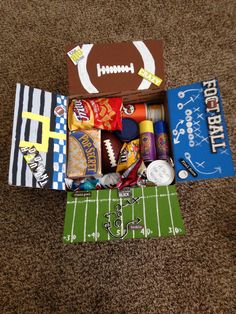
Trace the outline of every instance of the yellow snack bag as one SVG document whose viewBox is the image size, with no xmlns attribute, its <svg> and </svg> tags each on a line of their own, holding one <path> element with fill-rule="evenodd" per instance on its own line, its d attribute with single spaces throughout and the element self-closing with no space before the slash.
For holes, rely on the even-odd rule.
<svg viewBox="0 0 236 314">
<path fill-rule="evenodd" d="M 140 146 L 139 139 L 136 139 L 128 143 L 124 143 L 122 148 L 120 154 L 117 167 L 116 172 L 120 172 L 125 170 L 128 168 L 136 161 L 140 158 Z"/>
</svg>

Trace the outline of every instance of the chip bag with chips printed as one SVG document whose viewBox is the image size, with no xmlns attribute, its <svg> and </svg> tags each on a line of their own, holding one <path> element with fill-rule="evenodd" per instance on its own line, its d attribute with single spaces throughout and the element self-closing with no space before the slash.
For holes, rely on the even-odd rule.
<svg viewBox="0 0 236 314">
<path fill-rule="evenodd" d="M 88 99 L 84 100 L 78 99 L 73 99 L 69 105 L 68 114 L 68 127 L 70 131 L 90 129 L 94 128 L 113 131 L 114 130 L 121 130 L 122 128 L 121 110 L 123 105 L 122 98 L 96 98 L 92 99 Z"/>
</svg>

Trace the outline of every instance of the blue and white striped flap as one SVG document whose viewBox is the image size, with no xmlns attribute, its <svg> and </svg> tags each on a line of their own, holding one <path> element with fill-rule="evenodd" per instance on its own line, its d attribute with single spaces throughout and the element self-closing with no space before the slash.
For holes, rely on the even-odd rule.
<svg viewBox="0 0 236 314">
<path fill-rule="evenodd" d="M 67 117 L 66 108 L 66 97 L 55 93 L 52 93 L 17 83 L 16 88 L 15 107 L 13 124 L 12 139 L 9 173 L 9 185 L 54 189 L 59 190 L 65 190 L 66 146 Z"/>
</svg>

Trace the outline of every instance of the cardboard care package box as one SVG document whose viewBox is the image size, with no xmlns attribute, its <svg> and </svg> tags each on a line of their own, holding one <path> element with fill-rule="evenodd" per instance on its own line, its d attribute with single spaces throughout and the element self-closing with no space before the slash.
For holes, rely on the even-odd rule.
<svg viewBox="0 0 236 314">
<path fill-rule="evenodd" d="M 69 46 L 66 51 L 69 85 L 69 97 L 45 91 L 17 83 L 16 88 L 15 107 L 9 173 L 9 185 L 53 189 L 67 192 L 67 201 L 63 239 L 65 243 L 120 239 L 183 235 L 185 232 L 174 183 L 224 177 L 234 175 L 234 168 L 227 134 L 218 81 L 214 79 L 166 90 L 163 55 L 163 44 L 161 40 L 145 40 L 140 41 L 106 44 L 85 44 L 81 46 Z"/>
</svg>

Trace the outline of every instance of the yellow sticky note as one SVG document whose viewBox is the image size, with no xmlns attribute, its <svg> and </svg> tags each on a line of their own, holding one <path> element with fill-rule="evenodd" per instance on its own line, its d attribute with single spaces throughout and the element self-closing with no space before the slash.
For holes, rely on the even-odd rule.
<svg viewBox="0 0 236 314">
<path fill-rule="evenodd" d="M 162 79 L 157 76 L 154 74 L 150 72 L 149 71 L 142 68 L 141 68 L 138 73 L 138 75 L 139 75 L 147 80 L 152 83 L 156 85 L 156 86 L 160 86 L 162 82 Z"/>
<path fill-rule="evenodd" d="M 83 52 L 81 48 L 78 46 L 77 46 L 68 52 L 67 53 L 70 58 L 75 65 L 77 65 L 79 61 L 83 56 Z"/>
</svg>

